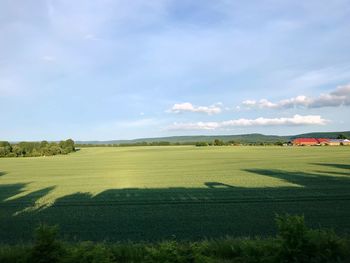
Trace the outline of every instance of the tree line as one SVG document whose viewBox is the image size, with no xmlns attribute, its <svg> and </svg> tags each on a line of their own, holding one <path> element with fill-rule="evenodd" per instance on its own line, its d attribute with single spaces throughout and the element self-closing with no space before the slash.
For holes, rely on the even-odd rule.
<svg viewBox="0 0 350 263">
<path fill-rule="evenodd" d="M 249 146 L 282 146 L 286 144 L 288 144 L 288 142 L 276 141 L 278 142 L 258 142 L 242 143 L 238 141 L 231 140 L 229 141 L 225 141 L 217 139 L 213 140 L 215 141 L 209 142 L 204 142 L 206 141 L 201 142 L 197 142 L 196 141 L 195 146 L 199 147 L 208 146 L 242 146 L 240 145 Z"/>
<path fill-rule="evenodd" d="M 75 151 L 75 142 L 71 139 L 67 139 L 69 140 L 65 140 L 58 142 L 50 142 L 46 141 L 36 142 L 21 142 L 12 144 L 7 141 L 0 141 L 0 157 L 31 157 L 46 156 L 50 156 L 62 154 L 67 154 Z"/>
<path fill-rule="evenodd" d="M 227 141 L 216 139 L 212 141 L 205 141 L 183 142 L 172 142 L 166 141 L 144 142 L 125 143 L 113 144 L 96 144 L 90 143 L 76 144 L 77 147 L 118 147 L 141 146 L 179 146 L 194 145 L 198 147 L 207 146 L 238 146 L 242 145 L 249 146 L 270 146 L 274 145 L 281 146 L 288 143 L 287 141 L 285 142 L 280 141 L 274 142 L 247 142 L 243 143 L 239 141 L 235 141 L 231 140 Z"/>
</svg>

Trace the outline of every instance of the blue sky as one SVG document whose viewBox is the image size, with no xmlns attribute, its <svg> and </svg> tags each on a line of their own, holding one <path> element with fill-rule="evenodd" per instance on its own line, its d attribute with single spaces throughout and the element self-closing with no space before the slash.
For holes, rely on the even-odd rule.
<svg viewBox="0 0 350 263">
<path fill-rule="evenodd" d="M 56 140 L 70 137 L 77 140 L 99 140 L 198 134 L 236 134 L 257 132 L 267 134 L 293 134 L 314 131 L 331 131 L 350 130 L 350 6 L 348 0 L 286 1 L 237 1 L 135 0 L 131 1 L 113 0 L 90 1 L 74 0 L 0 0 L 0 138 L 4 140 Z"/>
</svg>

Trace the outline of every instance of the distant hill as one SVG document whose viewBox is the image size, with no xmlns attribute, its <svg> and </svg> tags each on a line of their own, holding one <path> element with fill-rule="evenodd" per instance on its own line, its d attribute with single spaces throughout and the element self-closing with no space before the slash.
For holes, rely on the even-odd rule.
<svg viewBox="0 0 350 263">
<path fill-rule="evenodd" d="M 308 138 L 312 137 L 327 138 L 336 138 L 340 133 L 350 138 L 350 131 L 345 131 L 343 132 L 318 132 L 310 133 L 288 136 L 266 135 L 255 133 L 251 134 L 231 135 L 214 135 L 206 136 L 202 135 L 194 136 L 174 136 L 168 137 L 146 138 L 142 138 L 130 140 L 121 140 L 99 141 L 77 141 L 76 144 L 97 144 L 95 145 L 104 144 L 132 144 L 145 142 L 149 143 L 156 142 L 185 143 L 206 142 L 211 142 L 217 139 L 221 140 L 225 142 L 232 141 L 236 141 L 242 143 L 259 143 L 263 142 L 267 143 L 282 142 L 286 142 L 291 140 L 295 138 L 299 138 L 303 137 Z"/>
<path fill-rule="evenodd" d="M 80 144 L 128 144 L 145 142 L 149 143 L 156 142 L 184 143 L 207 142 L 211 142 L 217 139 L 225 141 L 223 142 L 233 141 L 237 141 L 243 143 L 269 142 L 285 141 L 289 139 L 289 136 L 264 135 L 262 134 L 244 134 L 240 135 L 223 135 L 211 136 L 213 135 L 207 136 L 202 135 L 194 136 L 176 136 L 168 137 L 148 138 L 144 138 L 129 140 L 122 140 L 100 141 L 79 141 L 75 143 Z"/>
<path fill-rule="evenodd" d="M 293 136 L 289 137 L 292 139 L 297 138 L 328 138 L 333 139 L 337 138 L 338 135 L 343 134 L 345 137 L 350 138 L 350 131 L 344 131 L 342 132 L 319 132 L 307 133 Z"/>
<path fill-rule="evenodd" d="M 99 141 L 77 141 L 76 144 L 93 144 L 97 145 L 102 144 L 133 144 L 145 142 L 145 143 L 160 142 L 165 142 L 187 144 L 198 142 L 211 142 L 217 139 L 221 140 L 225 142 L 232 141 L 236 141 L 242 143 L 259 143 L 266 142 L 264 143 L 286 142 L 292 140 L 296 138 L 336 138 L 340 134 L 342 134 L 349 138 L 350 138 L 350 131 L 344 131 L 342 132 L 316 132 L 294 135 L 289 136 L 267 135 L 256 133 L 249 134 L 231 135 L 211 135 L 181 136 L 162 137 L 152 138 L 144 138 L 129 140 L 121 140 Z"/>
</svg>

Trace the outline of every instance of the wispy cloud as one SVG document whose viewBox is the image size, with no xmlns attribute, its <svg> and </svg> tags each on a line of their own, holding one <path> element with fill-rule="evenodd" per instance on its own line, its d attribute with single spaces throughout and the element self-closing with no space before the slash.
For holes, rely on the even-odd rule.
<svg viewBox="0 0 350 263">
<path fill-rule="evenodd" d="M 167 111 L 167 112 L 178 113 L 187 112 L 204 113 L 209 115 L 218 114 L 222 112 L 222 103 L 216 103 L 212 105 L 208 106 L 196 106 L 191 103 L 187 102 L 185 103 L 174 104 L 172 108 Z"/>
<path fill-rule="evenodd" d="M 350 106 L 350 84 L 347 85 L 339 86 L 334 90 L 328 93 L 322 94 L 315 98 L 302 95 L 295 97 L 278 101 L 279 102 L 272 102 L 266 99 L 262 99 L 258 101 L 254 100 L 246 100 L 241 103 L 248 108 L 273 109 L 284 109 L 300 107 L 307 108 L 335 107 L 344 106 Z"/>
<path fill-rule="evenodd" d="M 227 129 L 235 127 L 263 126 L 287 126 L 310 125 L 324 125 L 329 121 L 325 119 L 318 115 L 304 115 L 306 116 L 298 115 L 294 115 L 293 117 L 271 118 L 265 118 L 261 117 L 256 119 L 244 119 L 244 118 L 219 122 L 204 122 L 182 123 L 175 123 L 167 128 L 170 130 L 208 130 Z"/>
</svg>

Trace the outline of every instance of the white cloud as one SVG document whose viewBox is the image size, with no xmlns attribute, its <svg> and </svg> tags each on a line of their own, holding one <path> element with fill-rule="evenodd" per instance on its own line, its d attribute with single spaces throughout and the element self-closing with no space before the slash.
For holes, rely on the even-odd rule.
<svg viewBox="0 0 350 263">
<path fill-rule="evenodd" d="M 293 117 L 271 118 L 265 118 L 261 117 L 256 119 L 244 119 L 244 118 L 219 122 L 205 122 L 183 123 L 175 123 L 168 128 L 168 130 L 207 130 L 226 129 L 234 127 L 264 126 L 282 126 L 287 125 L 287 126 L 310 125 L 324 125 L 329 121 L 325 119 L 318 115 L 304 115 L 306 116 L 298 115 L 294 115 Z"/>
<path fill-rule="evenodd" d="M 325 94 L 321 94 L 320 96 L 315 98 L 304 96 L 303 95 L 287 99 L 281 100 L 277 102 L 271 102 L 265 99 L 262 99 L 258 101 L 252 100 L 247 100 L 242 102 L 243 106 L 249 108 L 272 109 L 283 109 L 299 107 L 308 108 L 334 107 L 345 106 L 350 106 L 350 84 L 346 85 L 340 86 L 334 90 L 330 92 Z"/>
<path fill-rule="evenodd" d="M 222 112 L 222 103 L 218 103 L 208 106 L 195 106 L 192 104 L 188 102 L 184 103 L 174 104 L 172 108 L 167 111 L 168 112 L 176 113 L 189 112 L 201 113 L 205 113 L 209 115 L 217 114 Z"/>
</svg>

